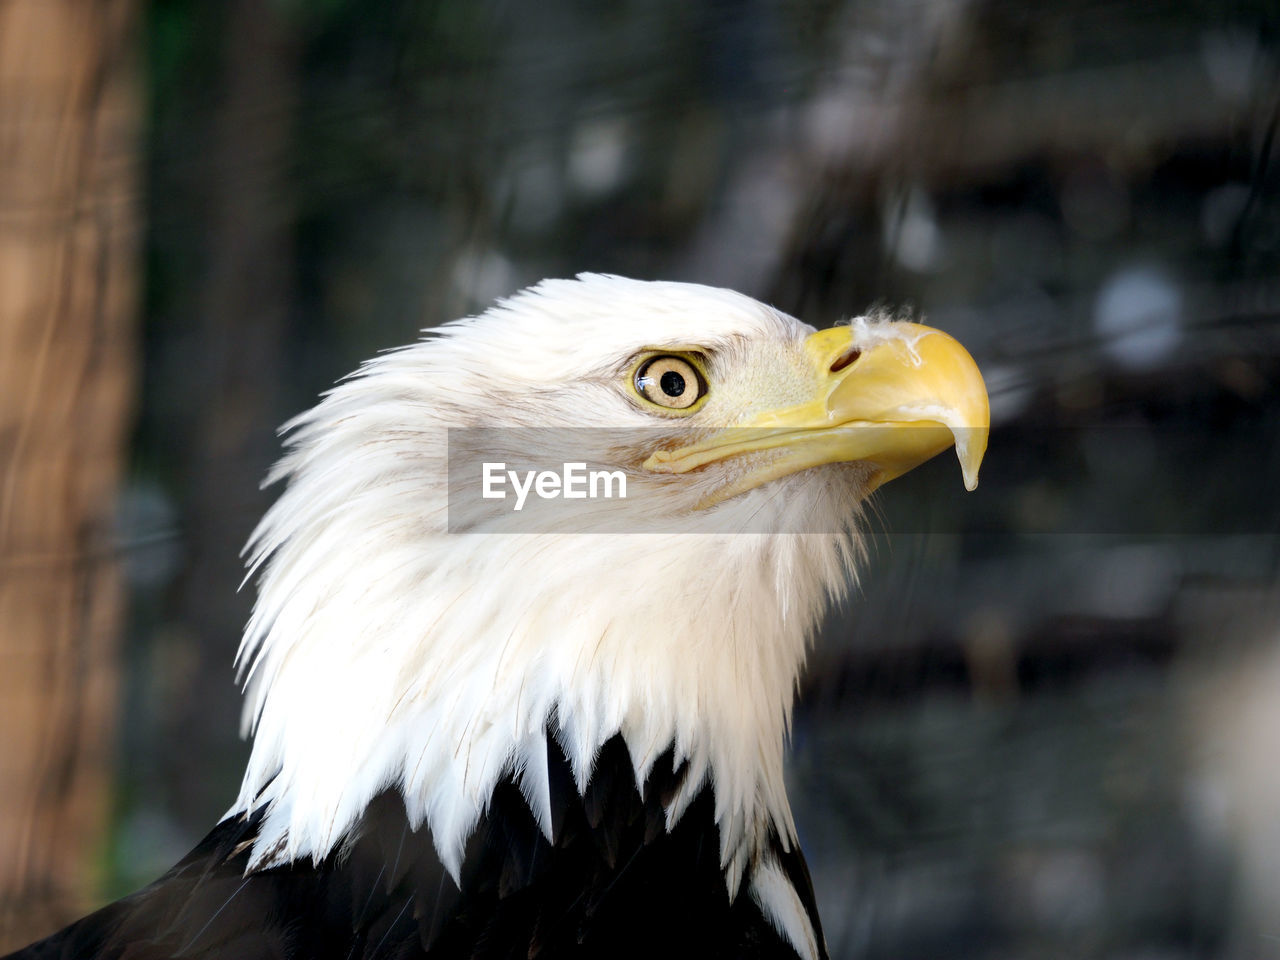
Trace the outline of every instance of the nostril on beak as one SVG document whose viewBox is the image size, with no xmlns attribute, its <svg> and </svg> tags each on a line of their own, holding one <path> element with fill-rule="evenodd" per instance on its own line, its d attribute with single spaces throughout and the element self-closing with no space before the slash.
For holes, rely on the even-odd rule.
<svg viewBox="0 0 1280 960">
<path fill-rule="evenodd" d="M 861 351 L 857 347 L 848 349 L 833 361 L 830 367 L 830 372 L 834 374 L 846 368 L 858 360 L 861 355 Z"/>
</svg>

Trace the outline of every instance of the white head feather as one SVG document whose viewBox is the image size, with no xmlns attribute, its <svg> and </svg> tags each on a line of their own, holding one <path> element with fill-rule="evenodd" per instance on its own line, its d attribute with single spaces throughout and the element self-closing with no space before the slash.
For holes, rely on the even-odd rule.
<svg viewBox="0 0 1280 960">
<path fill-rule="evenodd" d="M 683 791 L 668 806 L 669 825 L 707 782 L 714 788 L 723 866 L 731 895 L 772 829 L 788 845 L 795 832 L 783 784 L 783 754 L 795 685 L 809 638 L 828 597 L 843 591 L 857 546 L 852 527 L 867 475 L 858 464 L 819 466 L 700 510 L 709 487 L 726 479 L 715 471 L 647 478 L 637 466 L 653 449 L 600 449 L 578 459 L 611 459 L 630 472 L 628 497 L 599 505 L 626 533 L 518 533 L 507 515 L 477 519 L 474 533 L 449 533 L 446 431 L 461 427 L 610 427 L 691 435 L 694 420 L 656 418 L 628 395 L 628 370 L 638 352 L 655 348 L 695 349 L 707 355 L 713 390 L 697 421 L 722 426 L 800 398 L 786 369 L 803 367 L 802 343 L 812 328 L 740 294 L 705 287 L 587 275 L 576 280 L 543 282 L 479 316 L 444 326 L 438 335 L 371 361 L 289 425 L 289 452 L 269 478 L 289 483 L 250 541 L 252 570 L 260 570 L 259 597 L 238 656 L 248 685 L 244 719 L 256 738 L 234 813 L 267 805 L 250 869 L 329 853 L 354 825 L 371 797 L 388 786 L 401 790 L 412 822 L 427 824 L 443 863 L 457 876 L 464 846 L 500 777 L 514 774 L 544 833 L 551 830 L 544 733 L 550 722 L 583 788 L 600 746 L 616 733 L 626 739 L 639 783 L 667 746 L 691 766 Z"/>
</svg>

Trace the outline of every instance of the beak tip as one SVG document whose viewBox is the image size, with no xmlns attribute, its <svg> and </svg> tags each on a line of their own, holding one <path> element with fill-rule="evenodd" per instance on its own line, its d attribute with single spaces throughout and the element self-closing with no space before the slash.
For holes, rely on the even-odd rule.
<svg viewBox="0 0 1280 960">
<path fill-rule="evenodd" d="M 961 468 L 965 487 L 968 492 L 972 492 L 978 487 L 980 467 L 986 451 L 987 432 L 983 429 L 978 436 L 970 435 L 971 431 L 955 431 L 955 449 Z"/>
</svg>

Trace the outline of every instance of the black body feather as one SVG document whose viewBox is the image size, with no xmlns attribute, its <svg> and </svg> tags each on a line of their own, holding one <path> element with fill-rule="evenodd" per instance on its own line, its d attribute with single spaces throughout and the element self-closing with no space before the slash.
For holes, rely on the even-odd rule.
<svg viewBox="0 0 1280 960">
<path fill-rule="evenodd" d="M 388 791 L 373 800 L 351 840 L 317 864 L 307 860 L 244 875 L 259 816 L 223 820 L 183 861 L 155 883 L 10 956 L 7 960 L 152 960 L 175 958 L 350 960 L 404 958 L 535 958 L 648 956 L 718 958 L 795 957 L 796 953 L 765 919 L 744 885 L 731 903 L 721 871 L 712 789 L 705 786 L 670 833 L 665 829 L 663 805 L 679 786 L 685 767 L 673 769 L 670 751 L 658 760 L 642 790 L 636 786 L 626 745 L 616 736 L 603 747 L 585 795 L 579 796 L 562 750 L 548 737 L 555 842 L 545 840 L 515 782 L 502 780 L 468 845 L 459 888 L 441 865 L 426 830 L 412 831 L 398 792 Z M 801 899 L 821 945 L 822 939 L 808 873 L 798 849 L 784 852 L 775 837 L 774 852 Z"/>
</svg>

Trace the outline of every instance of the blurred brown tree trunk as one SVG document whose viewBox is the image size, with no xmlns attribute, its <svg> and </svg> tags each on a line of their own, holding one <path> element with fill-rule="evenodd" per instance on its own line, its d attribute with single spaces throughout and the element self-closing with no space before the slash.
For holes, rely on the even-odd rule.
<svg viewBox="0 0 1280 960">
<path fill-rule="evenodd" d="M 134 394 L 136 338 L 139 91 L 136 70 L 136 0 L 0 0 L 0 952 L 55 928 L 89 905 L 107 805 L 117 683 L 116 642 L 122 595 L 111 537 L 111 515 Z"/>
</svg>

